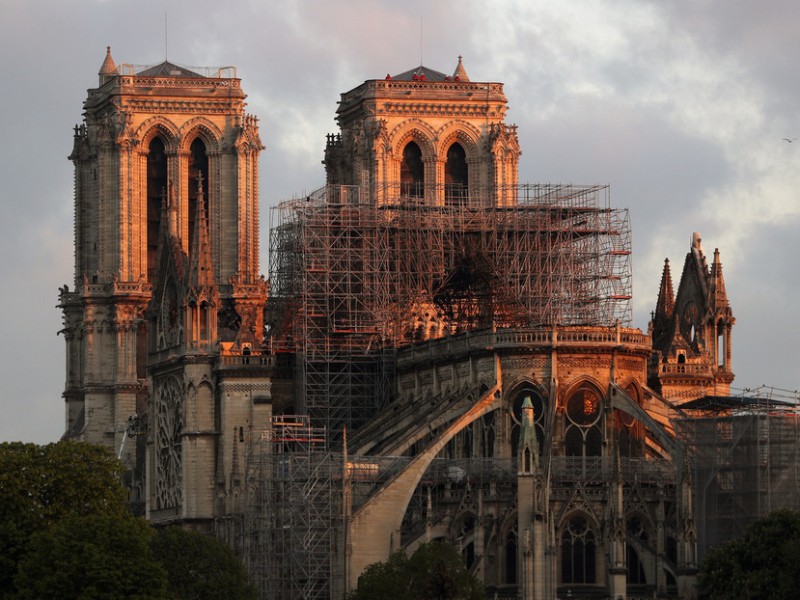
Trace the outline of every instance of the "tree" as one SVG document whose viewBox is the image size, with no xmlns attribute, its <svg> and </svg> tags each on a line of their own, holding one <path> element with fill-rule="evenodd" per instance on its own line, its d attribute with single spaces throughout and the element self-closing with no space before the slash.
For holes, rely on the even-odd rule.
<svg viewBox="0 0 800 600">
<path fill-rule="evenodd" d="M 124 467 L 112 454 L 103 448 L 80 442 L 64 441 L 43 446 L 20 443 L 0 443 L 0 598 L 13 592 L 13 579 L 17 566 L 33 535 L 69 516 L 92 515 L 126 516 L 126 491 L 119 480 Z"/>
<path fill-rule="evenodd" d="M 756 600 L 773 600 L 796 598 L 800 583 L 800 514 L 786 510 L 780 510 L 751 524 L 743 536 L 728 543 L 709 550 L 701 566 L 699 577 L 700 588 L 708 600 L 735 600 L 739 599 Z"/>
<path fill-rule="evenodd" d="M 375 563 L 369 566 L 359 578 L 358 588 L 348 596 L 348 600 L 366 600 L 379 598 L 385 600 L 478 600 L 485 599 L 485 594 L 479 580 L 467 570 L 457 549 L 449 543 L 432 542 L 420 546 L 409 559 L 403 551 L 393 553 L 386 562 Z"/>
<path fill-rule="evenodd" d="M 32 536 L 29 550 L 20 561 L 15 582 L 17 590 L 16 598 L 23 600 L 50 598 L 93 600 L 124 598 L 138 600 L 166 598 L 167 580 L 165 571 L 151 553 L 150 545 L 154 532 L 146 522 L 133 516 L 96 515 L 92 516 L 68 516 L 49 528 L 39 531 Z"/>
<path fill-rule="evenodd" d="M 247 574 L 241 562 L 228 547 L 214 538 L 197 532 L 185 530 L 177 527 L 171 527 L 158 531 L 151 544 L 155 557 L 167 571 L 170 598 L 178 600 L 210 600 L 220 598 L 233 598 L 244 600 L 255 598 L 255 590 L 249 582 Z"/>
</svg>

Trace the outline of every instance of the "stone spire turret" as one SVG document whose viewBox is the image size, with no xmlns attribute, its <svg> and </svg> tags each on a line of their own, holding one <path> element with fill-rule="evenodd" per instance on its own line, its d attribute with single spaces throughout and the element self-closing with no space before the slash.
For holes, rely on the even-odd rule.
<svg viewBox="0 0 800 600">
<path fill-rule="evenodd" d="M 461 61 L 461 56 L 459 53 L 458 58 L 458 64 L 456 65 L 456 69 L 453 73 L 453 78 L 457 81 L 469 81 L 469 76 L 467 75 L 467 71 Z"/>
<path fill-rule="evenodd" d="M 535 418 L 533 406 L 529 397 L 526 397 L 522 406 L 522 420 L 518 455 L 521 461 L 520 470 L 527 473 L 538 472 L 540 464 L 539 448 L 534 421 Z M 527 455 L 530 459 L 530 464 L 525 464 L 525 458 Z M 524 453 L 527 450 L 529 454 Z"/>
<path fill-rule="evenodd" d="M 666 351 L 671 339 L 671 326 L 675 305 L 675 299 L 669 260 L 665 259 L 661 282 L 656 306 L 655 310 L 652 314 L 650 325 L 650 331 L 654 348 L 662 351 Z"/>
<path fill-rule="evenodd" d="M 189 278 L 188 285 L 190 289 L 210 288 L 215 285 L 207 218 L 203 188 L 202 173 L 198 177 L 197 214 L 195 220 L 195 224 L 190 252 Z"/>
<path fill-rule="evenodd" d="M 458 63 L 456 68 L 453 74 L 453 79 L 463 82 L 469 82 L 470 80 L 462 63 L 462 57 L 460 54 L 458 57 Z"/>
<path fill-rule="evenodd" d="M 111 53 L 111 47 L 107 45 L 107 53 L 99 71 L 99 85 L 102 86 L 113 77 L 118 75 L 117 67 Z"/>
<path fill-rule="evenodd" d="M 668 320 L 672 315 L 674 309 L 675 301 L 669 259 L 665 259 L 660 287 L 655 314 L 664 317 Z"/>
<path fill-rule="evenodd" d="M 713 296 L 710 300 L 712 307 L 718 311 L 728 309 L 729 305 L 725 285 L 719 250 L 715 248 L 713 262 L 711 268 L 711 288 Z"/>
</svg>

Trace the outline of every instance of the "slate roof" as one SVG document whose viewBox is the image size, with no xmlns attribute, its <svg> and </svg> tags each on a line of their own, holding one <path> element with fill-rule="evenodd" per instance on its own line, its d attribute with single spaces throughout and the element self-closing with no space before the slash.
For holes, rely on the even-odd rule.
<svg viewBox="0 0 800 600">
<path fill-rule="evenodd" d="M 190 78 L 204 78 L 204 76 L 185 68 L 174 64 L 168 61 L 165 61 L 160 64 L 146 69 L 136 74 L 138 75 L 148 77 L 167 77 Z"/>
<path fill-rule="evenodd" d="M 424 80 L 434 82 L 444 81 L 447 75 L 421 65 L 420 66 L 391 77 L 392 80 L 399 81 L 415 81 L 421 79 L 424 75 Z"/>
</svg>

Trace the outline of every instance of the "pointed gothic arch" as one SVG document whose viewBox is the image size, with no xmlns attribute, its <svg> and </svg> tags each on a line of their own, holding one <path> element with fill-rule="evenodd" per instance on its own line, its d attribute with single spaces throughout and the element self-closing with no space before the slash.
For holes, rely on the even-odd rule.
<svg viewBox="0 0 800 600">
<path fill-rule="evenodd" d="M 402 198 L 423 198 L 425 189 L 425 169 L 423 159 L 422 150 L 416 142 L 411 140 L 403 147 L 400 168 L 400 194 Z"/>
<path fill-rule="evenodd" d="M 393 164 L 390 172 L 390 186 L 396 187 L 389 194 L 403 198 L 412 198 L 427 199 L 427 190 L 435 180 L 435 150 L 433 142 L 435 138 L 435 133 L 429 125 L 417 119 L 409 119 L 393 131 L 389 138 L 392 145 L 391 155 Z"/>
<path fill-rule="evenodd" d="M 466 152 L 463 146 L 458 142 L 454 142 L 448 149 L 446 154 L 444 178 L 445 206 L 464 206 L 468 204 L 469 192 L 469 169 Z"/>
<path fill-rule="evenodd" d="M 137 130 L 135 137 L 140 141 L 140 147 L 146 149 L 154 137 L 158 136 L 162 137 L 166 147 L 166 152 L 170 155 L 176 154 L 179 150 L 181 136 L 177 127 L 169 120 L 160 115 L 152 117 L 141 124 Z"/>
<path fill-rule="evenodd" d="M 217 126 L 208 119 L 204 117 L 195 117 L 182 125 L 179 131 L 179 151 L 184 153 L 189 151 L 191 144 L 199 137 L 207 147 L 210 154 L 216 154 L 222 151 L 222 147 L 223 135 Z"/>
</svg>

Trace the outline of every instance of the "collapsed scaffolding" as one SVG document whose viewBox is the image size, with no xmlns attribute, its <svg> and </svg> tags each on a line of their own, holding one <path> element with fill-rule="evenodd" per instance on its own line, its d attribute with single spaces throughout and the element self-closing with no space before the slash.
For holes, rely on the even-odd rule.
<svg viewBox="0 0 800 600">
<path fill-rule="evenodd" d="M 741 536 L 749 524 L 777 509 L 800 511 L 800 409 L 796 391 L 793 396 L 771 393 L 764 395 L 747 390 L 737 396 L 723 397 L 707 396 L 680 406 L 684 416 L 675 423 L 676 434 L 687 444 L 691 460 L 696 522 L 698 526 L 698 549 L 701 557 L 708 548 Z"/>
<path fill-rule="evenodd" d="M 477 329 L 555 325 L 628 325 L 631 320 L 631 246 L 628 210 L 611 208 L 608 186 L 517 185 L 501 195 L 516 195 L 514 206 L 492 206 L 491 199 L 499 193 L 470 192 L 470 202 L 464 206 L 431 205 L 414 198 L 397 198 L 378 205 L 366 189 L 352 186 L 328 186 L 302 199 L 287 201 L 274 208 L 271 215 L 269 333 L 274 351 L 296 354 L 296 407 L 335 437 L 345 428 L 356 429 L 392 397 L 392 358 L 394 350 L 407 344 Z"/>
</svg>

